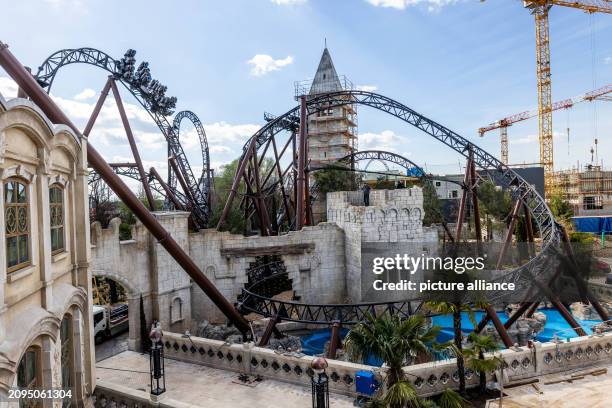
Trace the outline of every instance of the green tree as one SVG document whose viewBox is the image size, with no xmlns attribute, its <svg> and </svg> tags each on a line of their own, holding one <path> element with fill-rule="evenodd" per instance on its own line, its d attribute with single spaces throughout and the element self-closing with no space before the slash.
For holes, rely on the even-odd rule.
<svg viewBox="0 0 612 408">
<path fill-rule="evenodd" d="M 353 172 L 335 169 L 323 169 L 318 171 L 314 172 L 314 178 L 320 193 L 324 195 L 329 192 L 340 191 L 351 191 L 357 189 L 359 182 L 359 175 Z"/>
<path fill-rule="evenodd" d="M 367 314 L 365 322 L 356 325 L 347 335 L 345 341 L 345 347 L 349 355 L 362 361 L 370 355 L 382 359 L 388 368 L 385 380 L 386 392 L 381 399 L 385 407 L 393 408 L 420 407 L 420 401 L 415 389 L 407 379 L 403 367 L 414 362 L 417 356 L 430 353 L 435 347 L 435 340 L 439 332 L 439 327 L 429 327 L 424 316 L 420 315 L 414 315 L 402 320 L 400 316 L 387 313 L 377 317 Z"/>
<path fill-rule="evenodd" d="M 460 394 L 449 388 L 446 388 L 437 398 L 437 402 L 436 406 L 440 408 L 462 408 L 470 405 L 467 400 L 463 398 Z"/>
<path fill-rule="evenodd" d="M 504 221 L 512 210 L 512 200 L 508 192 L 498 187 L 491 181 L 486 181 L 479 186 L 478 191 L 478 197 L 481 207 L 480 207 L 485 214 L 499 221 Z"/>
<path fill-rule="evenodd" d="M 454 353 L 456 357 L 459 379 L 459 391 L 461 395 L 465 395 L 466 388 L 465 379 L 465 360 L 463 356 L 463 347 L 462 342 L 463 338 L 461 316 L 462 312 L 467 312 L 470 319 L 475 328 L 477 324 L 475 319 L 474 310 L 470 304 L 459 301 L 441 301 L 433 300 L 425 302 L 427 307 L 437 313 L 447 315 L 452 314 L 454 334 L 453 343 L 448 345 L 448 346 Z"/>
<path fill-rule="evenodd" d="M 553 194 L 550 199 L 549 206 L 554 216 L 564 224 L 567 228 L 571 223 L 571 217 L 573 217 L 573 209 L 571 204 L 567 201 L 559 194 Z"/>
<path fill-rule="evenodd" d="M 220 171 L 214 176 L 215 196 L 213 207 L 211 212 L 209 224 L 214 227 L 220 219 L 226 202 L 230 192 L 231 188 L 239 163 L 239 159 L 235 159 L 234 161 L 221 167 Z M 240 196 L 244 194 L 245 190 L 245 186 L 242 180 L 238 186 L 236 199 L 233 202 L 224 225 L 224 229 L 234 233 L 242 233 L 245 231 L 246 221 L 243 213 L 240 209 Z"/>
<path fill-rule="evenodd" d="M 423 221 L 423 225 L 428 226 L 434 223 L 440 223 L 444 221 L 442 211 L 442 206 L 440 201 L 437 195 L 435 188 L 431 182 L 425 181 L 422 186 L 423 192 L 423 206 L 424 212 Z"/>
<path fill-rule="evenodd" d="M 500 357 L 485 358 L 485 353 L 496 351 L 499 348 L 496 342 L 491 336 L 485 335 L 479 335 L 474 332 L 469 334 L 468 339 L 470 346 L 463 350 L 463 355 L 467 362 L 467 366 L 479 374 L 479 388 L 483 394 L 486 390 L 486 373 L 494 371 L 498 367 L 501 362 Z"/>
</svg>

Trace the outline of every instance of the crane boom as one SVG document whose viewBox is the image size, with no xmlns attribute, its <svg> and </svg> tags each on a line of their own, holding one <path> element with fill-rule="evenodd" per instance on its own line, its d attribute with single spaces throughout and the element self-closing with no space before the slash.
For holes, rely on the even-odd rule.
<svg viewBox="0 0 612 408">
<path fill-rule="evenodd" d="M 551 7 L 555 5 L 582 10 L 588 13 L 612 13 L 612 4 L 607 0 L 588 0 L 578 1 L 556 0 L 524 0 L 524 6 L 532 11 L 535 18 L 536 32 L 536 64 L 538 99 L 539 132 L 540 154 L 540 162 L 544 168 L 545 182 L 545 192 L 551 192 L 553 187 L 553 172 L 554 168 L 553 147 L 552 110 L 553 111 L 551 83 L 550 48 L 549 23 L 548 14 Z"/>
<path fill-rule="evenodd" d="M 478 132 L 481 137 L 486 133 L 492 130 L 500 129 L 501 153 L 501 161 L 508 164 L 508 137 L 507 128 L 515 123 L 530 119 L 539 115 L 539 109 L 521 112 L 501 119 L 486 126 L 479 128 Z M 568 109 L 579 103 L 586 101 L 601 100 L 612 100 L 612 83 L 605 86 L 585 93 L 576 97 L 566 99 L 554 102 L 552 105 L 551 112 L 563 109 Z"/>
</svg>

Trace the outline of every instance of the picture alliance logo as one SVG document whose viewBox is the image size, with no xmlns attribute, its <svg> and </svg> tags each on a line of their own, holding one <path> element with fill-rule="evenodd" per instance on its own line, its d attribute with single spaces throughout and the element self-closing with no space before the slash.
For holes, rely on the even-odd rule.
<svg viewBox="0 0 612 408">
<path fill-rule="evenodd" d="M 372 272 L 377 275 L 390 271 L 404 271 L 413 275 L 418 271 L 453 271 L 458 274 L 462 274 L 469 270 L 475 270 L 482 271 L 485 267 L 486 255 L 479 257 L 434 257 L 423 254 L 416 257 L 405 254 L 399 254 L 389 257 L 374 257 L 372 263 Z"/>
</svg>

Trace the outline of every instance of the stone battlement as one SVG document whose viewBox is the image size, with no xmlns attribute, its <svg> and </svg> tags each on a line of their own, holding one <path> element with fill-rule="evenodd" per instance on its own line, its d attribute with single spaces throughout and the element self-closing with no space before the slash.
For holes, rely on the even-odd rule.
<svg viewBox="0 0 612 408">
<path fill-rule="evenodd" d="M 437 240 L 437 233 L 427 228 L 423 228 L 422 221 L 424 213 L 423 206 L 423 193 L 419 186 L 406 189 L 386 190 L 371 190 L 370 195 L 370 204 L 367 208 L 364 204 L 363 191 L 351 191 L 333 192 L 327 194 L 327 221 L 338 223 L 343 229 L 352 228 L 359 228 L 361 232 L 361 241 L 366 242 L 420 242 Z"/>
</svg>

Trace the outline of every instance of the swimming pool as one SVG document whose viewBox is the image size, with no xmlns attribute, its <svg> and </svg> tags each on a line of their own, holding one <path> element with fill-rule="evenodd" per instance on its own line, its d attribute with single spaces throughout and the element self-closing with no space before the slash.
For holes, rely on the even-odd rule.
<svg viewBox="0 0 612 408">
<path fill-rule="evenodd" d="M 577 335 L 556 309 L 543 308 L 537 310 L 547 315 L 547 320 L 543 331 L 538 334 L 536 338 L 538 341 L 545 342 L 551 341 L 556 333 L 559 338 L 564 339 L 577 337 Z M 319 329 L 300 336 L 302 343 L 302 353 L 309 355 L 319 355 L 324 353 L 325 344 L 329 341 L 331 336 L 329 329 Z M 452 315 L 439 315 L 432 318 L 433 324 L 441 327 L 440 333 L 437 339 L 438 342 L 444 342 L 452 339 L 454 335 Z M 466 336 L 474 330 L 474 326 L 470 320 L 467 312 L 462 312 L 461 320 L 462 326 L 462 331 Z M 587 334 L 593 333 L 591 327 L 603 321 L 599 320 L 583 320 L 576 318 L 577 322 L 583 327 Z M 369 358 L 367 364 L 380 366 L 381 362 L 374 358 Z M 485 312 L 474 312 L 477 323 L 481 320 Z M 348 334 L 349 329 L 343 327 L 340 332 L 342 339 Z M 508 318 L 504 313 L 499 313 L 500 320 L 505 323 Z"/>
</svg>

